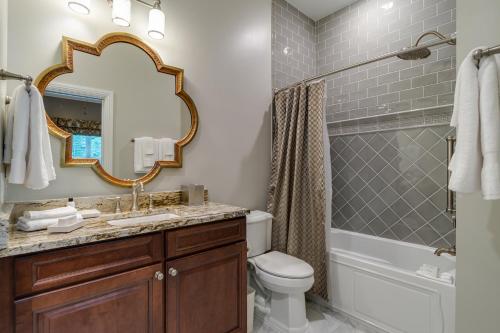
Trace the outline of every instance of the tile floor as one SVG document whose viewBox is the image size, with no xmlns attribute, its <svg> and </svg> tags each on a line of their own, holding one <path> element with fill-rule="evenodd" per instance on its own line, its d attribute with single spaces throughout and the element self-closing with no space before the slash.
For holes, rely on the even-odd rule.
<svg viewBox="0 0 500 333">
<path fill-rule="evenodd" d="M 310 322 L 310 330 L 306 333 L 375 333 L 375 331 L 363 327 L 359 324 L 355 323 L 344 316 L 334 312 L 326 308 L 311 302 L 307 302 L 307 317 Z M 256 316 L 253 333 L 275 333 L 263 324 L 263 321 Z"/>
</svg>

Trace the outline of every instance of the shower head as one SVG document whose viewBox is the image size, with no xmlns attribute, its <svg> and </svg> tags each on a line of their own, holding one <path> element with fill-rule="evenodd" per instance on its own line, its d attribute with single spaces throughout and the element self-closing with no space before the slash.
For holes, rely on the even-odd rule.
<svg viewBox="0 0 500 333">
<path fill-rule="evenodd" d="M 410 48 L 403 48 L 402 51 L 404 51 L 397 56 L 397 57 L 403 60 L 417 60 L 424 59 L 430 56 L 431 52 L 429 48 L 414 49 L 413 47 L 408 47 Z"/>
<path fill-rule="evenodd" d="M 397 57 L 403 60 L 417 60 L 424 59 L 430 56 L 431 52 L 429 48 L 425 47 L 419 48 L 418 45 L 422 39 L 426 36 L 431 35 L 437 36 L 439 39 L 444 40 L 448 38 L 436 31 L 430 31 L 421 35 L 417 40 L 414 46 L 405 48 L 402 49 L 400 54 L 397 55 Z M 455 41 L 451 41 L 447 43 L 455 46 Z"/>
</svg>

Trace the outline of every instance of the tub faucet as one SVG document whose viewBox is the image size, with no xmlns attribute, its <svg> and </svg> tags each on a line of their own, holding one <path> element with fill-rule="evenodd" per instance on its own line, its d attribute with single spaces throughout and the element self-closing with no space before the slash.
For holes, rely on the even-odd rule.
<svg viewBox="0 0 500 333">
<path fill-rule="evenodd" d="M 456 247 L 454 244 L 452 247 L 448 248 L 439 248 L 433 253 L 437 256 L 441 256 L 441 254 L 446 253 L 452 256 L 456 256 Z"/>
<path fill-rule="evenodd" d="M 132 206 L 131 210 L 132 212 L 136 212 L 138 209 L 138 203 L 140 195 L 140 194 L 138 191 L 139 187 L 140 188 L 140 192 L 144 192 L 144 187 L 143 183 L 139 181 L 140 182 L 134 182 L 132 185 Z"/>
</svg>

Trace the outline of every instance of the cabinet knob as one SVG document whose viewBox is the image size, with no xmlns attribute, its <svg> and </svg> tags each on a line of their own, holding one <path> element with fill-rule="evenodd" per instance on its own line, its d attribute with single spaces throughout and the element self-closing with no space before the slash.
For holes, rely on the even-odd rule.
<svg viewBox="0 0 500 333">
<path fill-rule="evenodd" d="M 175 268 L 171 268 L 168 270 L 168 274 L 173 277 L 175 277 L 178 273 L 178 272 Z"/>
<path fill-rule="evenodd" d="M 164 279 L 164 274 L 162 272 L 158 271 L 156 273 L 155 271 L 154 278 L 160 281 Z"/>
</svg>

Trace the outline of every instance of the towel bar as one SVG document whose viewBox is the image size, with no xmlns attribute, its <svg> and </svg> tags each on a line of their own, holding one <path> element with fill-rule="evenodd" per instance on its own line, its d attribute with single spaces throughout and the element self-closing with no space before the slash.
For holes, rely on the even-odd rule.
<svg viewBox="0 0 500 333">
<path fill-rule="evenodd" d="M 447 145 L 447 170 L 448 168 L 447 177 L 447 202 L 446 213 L 452 214 L 452 220 L 455 227 L 456 223 L 456 219 L 455 214 L 456 214 L 455 199 L 455 195 L 453 191 L 449 187 L 450 180 L 451 176 L 451 172 L 449 169 L 449 165 L 451 161 L 454 151 L 455 146 L 456 138 L 452 136 L 448 136 L 446 139 Z"/>
</svg>

